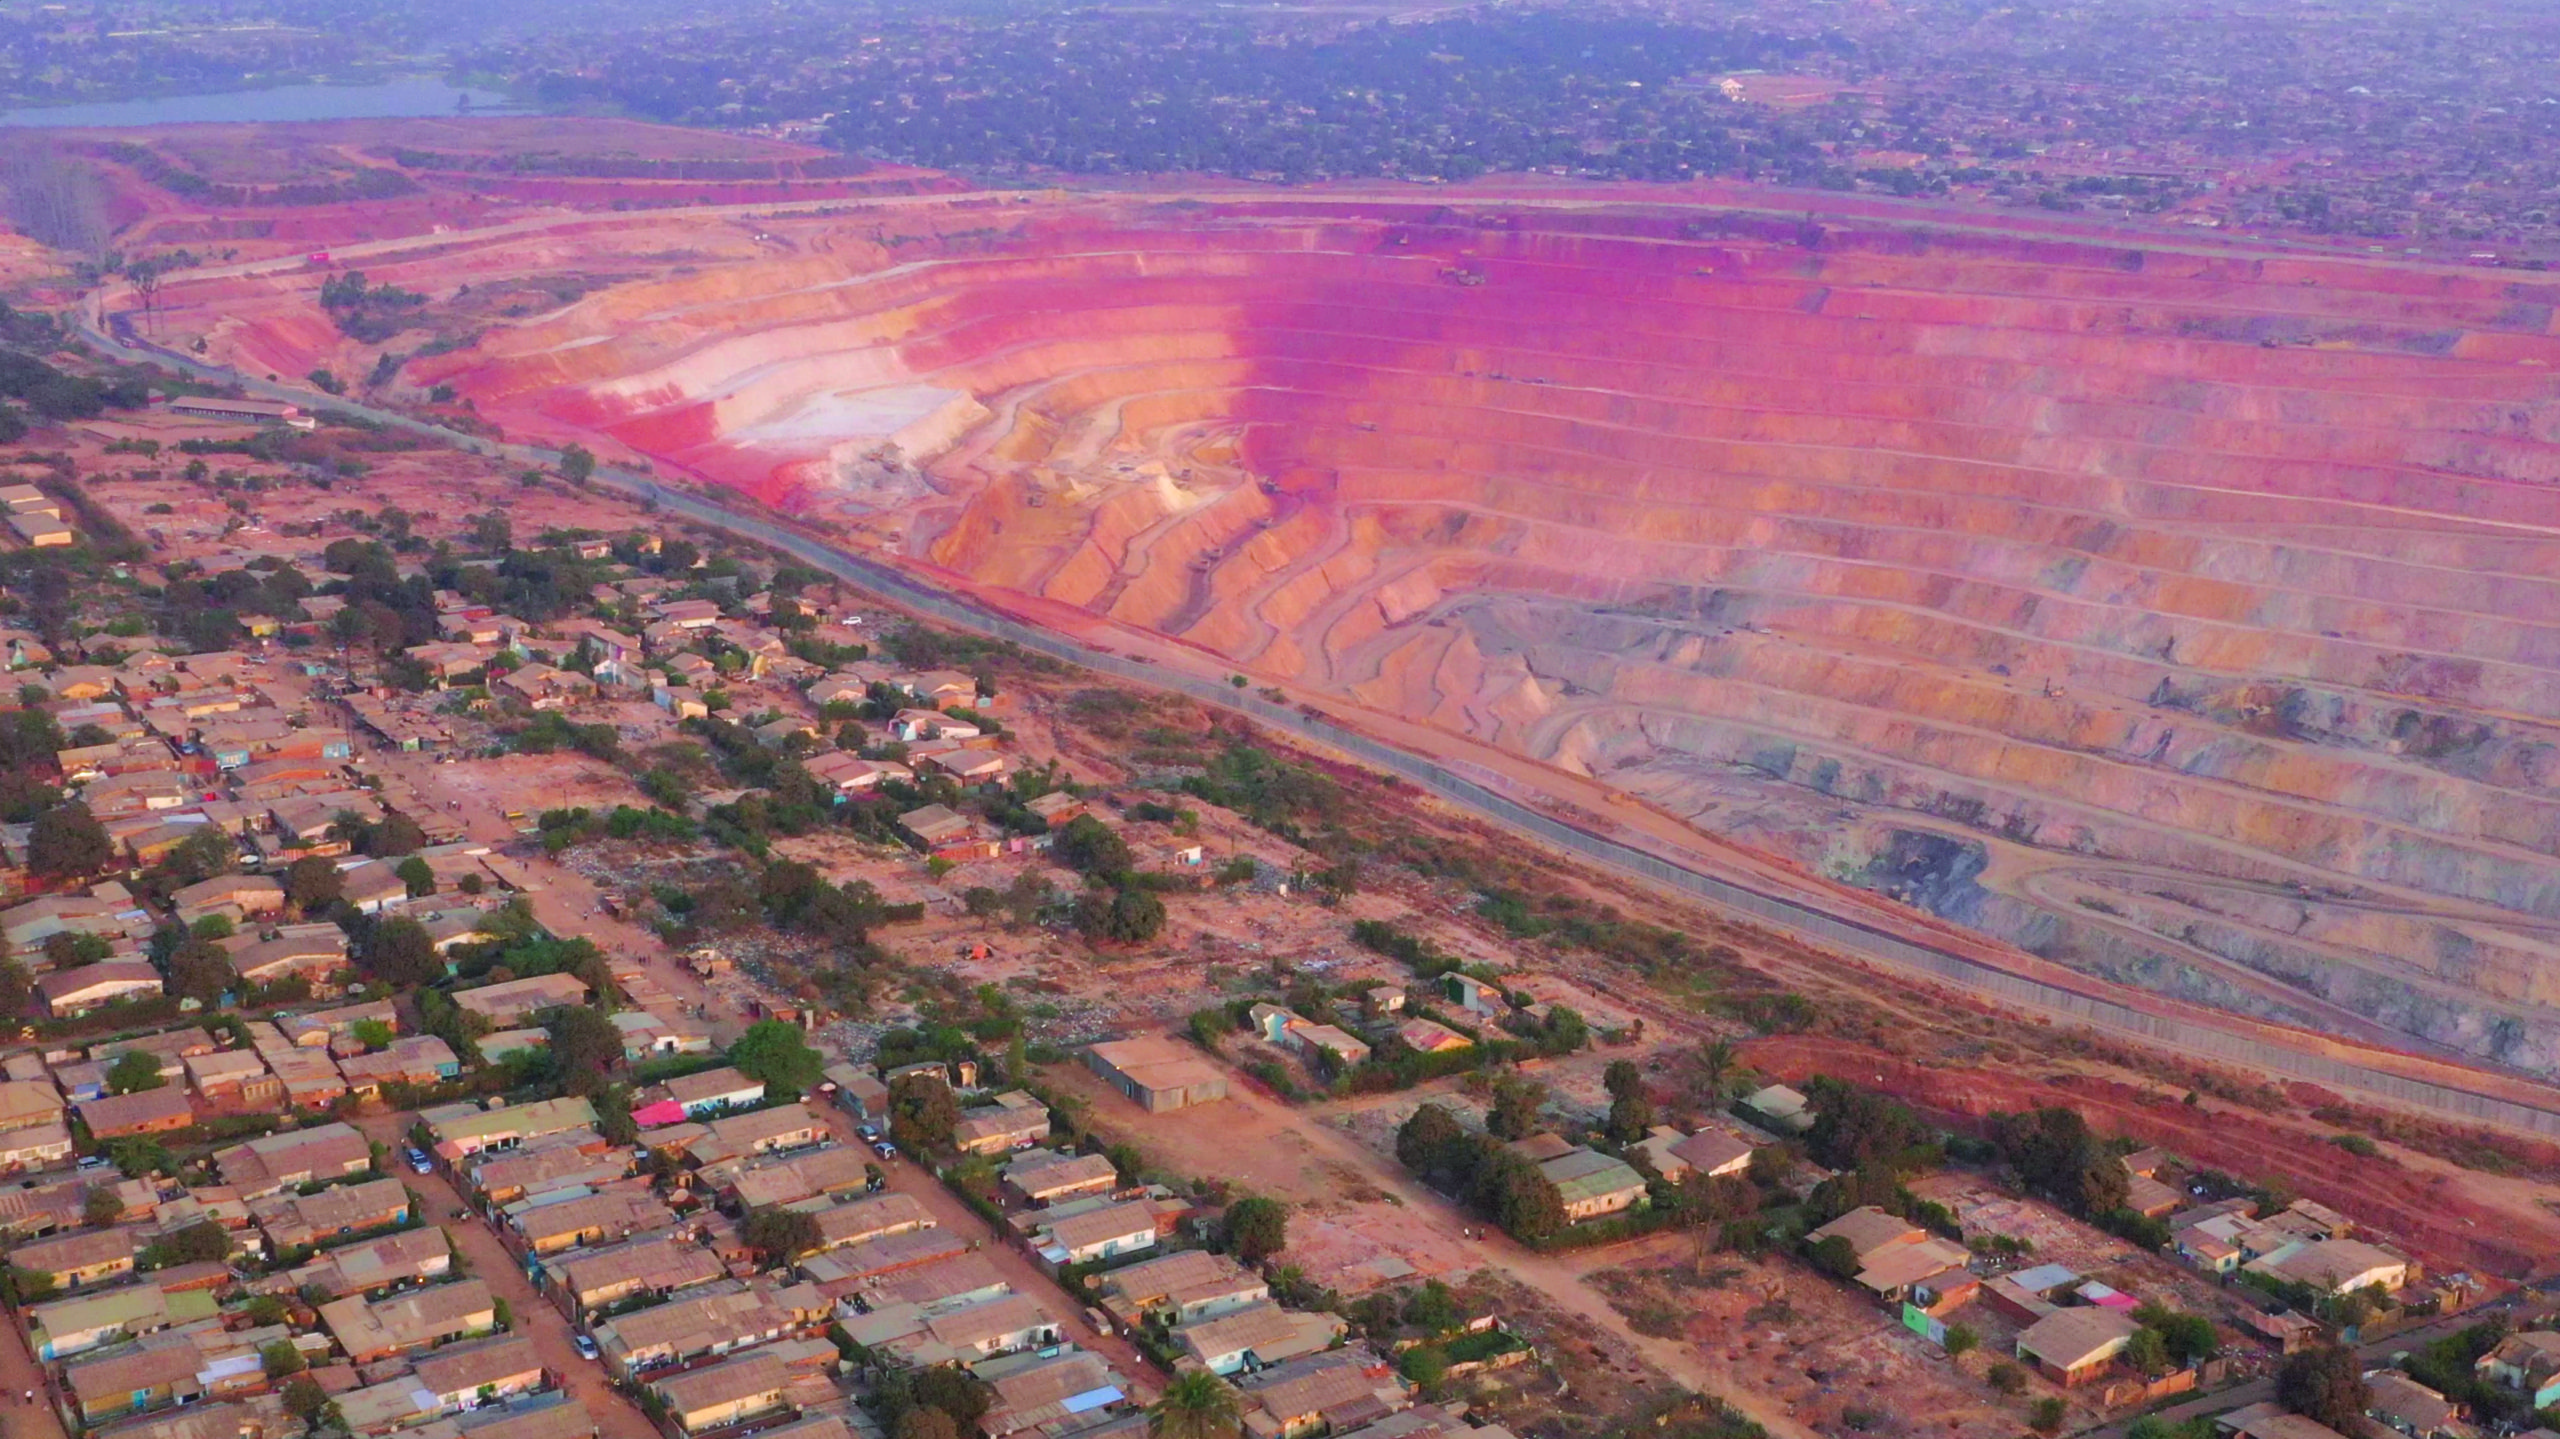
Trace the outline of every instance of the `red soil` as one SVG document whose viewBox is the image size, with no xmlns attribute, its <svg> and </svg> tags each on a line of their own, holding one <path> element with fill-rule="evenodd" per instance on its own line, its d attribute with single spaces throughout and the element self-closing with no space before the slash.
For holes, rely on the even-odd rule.
<svg viewBox="0 0 2560 1439">
<path fill-rule="evenodd" d="M 429 294 L 513 266 L 650 267 L 652 274 L 408 367 L 413 383 L 452 383 L 507 432 L 578 440 L 896 541 L 903 557 L 1003 600 L 1168 636 L 1221 665 L 1439 727 L 1608 784 L 1804 868 L 1879 887 L 2065 962 L 2323 1031 L 2560 1073 L 2560 437 L 2560 284 L 2503 274 L 2182 243 L 2045 219 L 1915 225 L 1911 208 L 1847 200 L 1814 219 L 1732 186 L 1675 193 L 1754 200 L 1762 209 L 1685 208 L 1557 185 L 1502 195 L 996 198 L 802 218 L 641 219 L 365 267 Z M 283 373 L 369 362 L 306 325 L 318 275 L 208 280 L 168 303 L 223 314 L 221 341 Z M 1985 855 L 1971 874 L 1928 842 Z"/>
<path fill-rule="evenodd" d="M 2280 1180 L 2298 1194 L 2331 1205 L 2425 1261 L 2436 1273 L 2465 1269 L 2512 1278 L 2545 1275 L 2560 1264 L 2560 1216 L 2474 1192 L 2495 1183 L 2422 1158 L 2386 1151 L 2382 1158 L 2361 1158 L 2327 1141 L 2329 1132 L 2215 1103 L 2186 1106 L 2176 1094 L 2086 1074 L 2034 1077 L 1902 1058 L 1864 1045 L 1805 1036 L 1751 1040 L 1742 1047 L 1747 1062 L 1785 1082 L 1800 1083 L 1820 1073 L 1853 1078 L 1978 1132 L 1980 1119 L 1992 1113 L 2055 1105 L 2075 1109 L 2097 1132 L 2166 1148 L 2191 1163 L 2253 1181 Z"/>
</svg>

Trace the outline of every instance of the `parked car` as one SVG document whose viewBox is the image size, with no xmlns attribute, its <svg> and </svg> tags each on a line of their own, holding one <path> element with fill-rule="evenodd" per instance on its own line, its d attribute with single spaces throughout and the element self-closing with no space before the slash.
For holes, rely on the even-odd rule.
<svg viewBox="0 0 2560 1439">
<path fill-rule="evenodd" d="M 414 1147 L 406 1147 L 403 1151 L 403 1156 L 410 1169 L 416 1174 L 425 1175 L 432 1172 L 432 1164 L 428 1155 L 423 1151 Z"/>
<path fill-rule="evenodd" d="M 599 1359 L 599 1350 L 593 1339 L 588 1334 L 576 1333 L 573 1337 L 573 1345 L 580 1357 L 591 1360 Z"/>
</svg>

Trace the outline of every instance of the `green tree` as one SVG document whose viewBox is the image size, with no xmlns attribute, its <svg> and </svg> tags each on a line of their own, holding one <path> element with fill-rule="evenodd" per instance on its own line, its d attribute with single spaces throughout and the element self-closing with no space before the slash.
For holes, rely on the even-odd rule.
<svg viewBox="0 0 2560 1439">
<path fill-rule="evenodd" d="M 377 1052 L 387 1047 L 396 1037 L 396 1032 L 390 1024 L 378 1019 L 363 1019 L 355 1022 L 351 1028 L 351 1035 L 369 1052 Z"/>
<path fill-rule="evenodd" d="M 1641 1092 L 1620 1095 L 1612 1100 L 1607 1125 L 1610 1136 L 1622 1144 L 1630 1144 L 1642 1139 L 1655 1122 L 1655 1112 L 1652 1104 Z"/>
<path fill-rule="evenodd" d="M 305 856 L 296 860 L 286 869 L 283 881 L 286 897 L 303 915 L 310 916 L 326 909 L 343 896 L 343 874 L 331 859 L 320 856 Z"/>
<path fill-rule="evenodd" d="M 436 882 L 433 869 L 425 859 L 413 854 L 401 861 L 394 872 L 403 882 L 411 899 L 435 894 Z"/>
<path fill-rule="evenodd" d="M 553 1066 L 566 1094 L 591 1097 L 607 1087 L 623 1060 L 622 1033 L 605 1014 L 596 1008 L 562 1005 L 543 1011 L 542 1023 L 550 1037 L 549 1049 Z"/>
<path fill-rule="evenodd" d="M 741 1238 L 768 1264 L 777 1264 L 815 1249 L 825 1242 L 815 1214 L 767 1205 L 750 1213 L 742 1225 Z"/>
<path fill-rule="evenodd" d="M 1979 1333 L 1967 1325 L 1959 1323 L 1947 1326 L 1943 1341 L 1946 1352 L 1952 1357 L 1959 1357 L 1979 1346 L 1980 1338 Z"/>
<path fill-rule="evenodd" d="M 2078 1112 L 2056 1105 L 2021 1114 L 1995 1114 L 1990 1117 L 1991 1140 L 2028 1190 L 2050 1198 L 2083 1217 L 2093 1217 L 2124 1206 L 2129 1189 L 2129 1177 L 2113 1154 L 2093 1135 Z"/>
<path fill-rule="evenodd" d="M 2163 1304 L 2145 1304 L 2133 1312 L 2134 1319 L 2161 1336 L 2169 1362 L 2180 1367 L 2186 1367 L 2211 1357 L 2219 1350 L 2219 1340 L 2212 1322 L 2203 1316 L 2172 1310 Z"/>
<path fill-rule="evenodd" d="M 1718 1038 L 1704 1042 L 1699 1052 L 1699 1083 L 1702 1102 L 1710 1107 L 1720 1107 L 1725 1103 L 1727 1082 L 1734 1070 L 1737 1054 L 1735 1047 L 1729 1039 Z"/>
<path fill-rule="evenodd" d="M 86 806 L 74 800 L 47 810 L 36 818 L 28 842 L 28 870 L 46 878 L 77 878 L 92 875 L 108 867 L 115 857 L 115 849 L 103 826 Z"/>
<path fill-rule="evenodd" d="M 303 1372 L 308 1367 L 298 1348 L 289 1340 L 276 1340 L 262 1347 L 259 1352 L 265 1374 L 271 1380 L 280 1380 Z"/>
<path fill-rule="evenodd" d="M 109 1067 L 104 1078 L 110 1092 L 119 1095 L 160 1088 L 166 1083 L 157 1055 L 135 1049 L 119 1057 Z"/>
<path fill-rule="evenodd" d="M 938 1408 L 926 1405 L 914 1405 L 900 1412 L 891 1429 L 892 1439 L 960 1439 L 960 1430 L 951 1416 Z"/>
<path fill-rule="evenodd" d="M 169 991 L 210 1006 L 238 982 L 227 952 L 211 940 L 198 936 L 191 936 L 171 952 L 166 964 Z"/>
<path fill-rule="evenodd" d="M 572 443 L 561 450 L 558 468 L 562 477 L 574 483 L 584 482 L 592 476 L 596 467 L 596 459 L 592 452 L 580 445 Z"/>
<path fill-rule="evenodd" d="M 1164 903 L 1149 891 L 1123 888 L 1108 892 L 1086 891 L 1076 902 L 1073 919 L 1080 934 L 1090 943 L 1128 945 L 1142 944 L 1160 935 L 1167 916 Z"/>
<path fill-rule="evenodd" d="M 2171 1364 L 2165 1337 L 2156 1328 L 2144 1327 L 2136 1331 L 2130 1338 L 2121 1354 L 2122 1361 L 2144 1375 L 2155 1377 L 2167 1371 Z"/>
<path fill-rule="evenodd" d="M 948 1145 L 958 1120 L 958 1107 L 949 1085 L 934 1074 L 919 1072 L 899 1076 L 890 1086 L 889 1102 L 892 1136 L 901 1147 L 920 1155 L 937 1151 Z"/>
<path fill-rule="evenodd" d="M 1091 815 L 1078 815 L 1059 831 L 1052 843 L 1051 856 L 1059 863 L 1085 874 L 1115 875 L 1125 873 L 1132 868 L 1132 855 L 1126 842 L 1118 833 Z"/>
<path fill-rule="evenodd" d="M 329 1407 L 331 1402 L 325 1389 L 307 1374 L 299 1374 L 288 1380 L 281 1392 L 282 1403 L 287 1412 L 303 1422 L 307 1428 L 314 1426 Z"/>
<path fill-rule="evenodd" d="M 358 952 L 358 961 L 367 972 L 396 988 L 411 989 L 434 983 L 446 977 L 446 962 L 435 950 L 432 936 L 418 920 L 401 916 L 372 923 Z"/>
<path fill-rule="evenodd" d="M 1250 1265 L 1258 1264 L 1287 1248 L 1287 1208 L 1279 1201 L 1259 1195 L 1236 1200 L 1224 1215 L 1223 1233 L 1227 1247 L 1241 1262 Z"/>
<path fill-rule="evenodd" d="M 2283 1407 L 2343 1433 L 2354 1433 L 2371 1402 L 2370 1389 L 2363 1377 L 2361 1362 L 2352 1350 L 2333 1344 L 2304 1349 L 2284 1358 L 2276 1374 L 2276 1399 Z"/>
<path fill-rule="evenodd" d="M 2030 1428 L 2040 1434 L 2050 1435 L 2058 1432 L 2066 1420 L 2068 1411 L 2065 1401 L 2058 1396 L 2049 1396 L 2039 1398 L 2032 1408 L 2029 1421 Z"/>
<path fill-rule="evenodd" d="M 1819 1271 L 1836 1279 L 1849 1280 L 1854 1278 L 1861 1268 L 1854 1245 L 1844 1236 L 1835 1234 L 1816 1242 L 1806 1251 L 1809 1262 Z"/>
<path fill-rule="evenodd" d="M 112 1184 L 92 1184 L 85 1188 L 82 1195 L 82 1215 L 84 1222 L 93 1227 L 103 1227 L 119 1220 L 127 1207 Z"/>
<path fill-rule="evenodd" d="M 1427 1174 L 1441 1167 L 1452 1147 L 1466 1138 L 1466 1131 L 1444 1107 L 1435 1103 L 1425 1103 L 1398 1129 L 1397 1156 L 1408 1172 Z"/>
<path fill-rule="evenodd" d="M 1157 1402 L 1148 1411 L 1148 1439 L 1235 1439 L 1241 1428 L 1241 1403 L 1234 1389 L 1214 1373 L 1201 1369 L 1177 1374 L 1165 1387 Z"/>
<path fill-rule="evenodd" d="M 1537 1132 L 1540 1126 L 1540 1113 L 1546 1098 L 1546 1088 L 1542 1083 L 1514 1074 L 1503 1074 L 1493 1080 L 1491 1102 L 1486 1121 L 1487 1132 L 1499 1139 L 1516 1140 Z"/>
<path fill-rule="evenodd" d="M 785 1021 L 767 1019 L 755 1022 L 729 1047 L 727 1058 L 744 1076 L 764 1082 L 769 1092 L 781 1099 L 793 1099 L 816 1087 L 822 1076 L 824 1060 L 807 1042 L 803 1030 Z"/>
<path fill-rule="evenodd" d="M 992 1387 L 965 1368 L 953 1364 L 929 1368 L 913 1377 L 912 1392 L 915 1403 L 947 1414 L 964 1433 L 971 1433 L 992 1406 L 994 1395 Z"/>
<path fill-rule="evenodd" d="M 24 1016 L 35 993 L 32 976 L 24 964 L 13 958 L 0 957 L 0 1021 L 16 1020 Z"/>
</svg>

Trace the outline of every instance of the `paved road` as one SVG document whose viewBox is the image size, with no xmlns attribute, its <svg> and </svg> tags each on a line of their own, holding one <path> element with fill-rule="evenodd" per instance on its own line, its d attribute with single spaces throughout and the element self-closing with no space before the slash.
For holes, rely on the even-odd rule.
<svg viewBox="0 0 2560 1439">
<path fill-rule="evenodd" d="M 1130 684 L 1171 690 L 1371 765 L 1476 816 L 1655 886 L 1703 900 L 1821 948 L 1846 952 L 1885 968 L 1981 993 L 2009 1006 L 2241 1068 L 2353 1091 L 2464 1120 L 2560 1139 L 2560 1102 L 2528 1101 L 2371 1067 L 2306 1045 L 2290 1048 L 2269 1026 L 2174 1016 L 2000 967 L 1964 952 L 1914 941 L 1804 895 L 1744 884 L 1542 813 L 1450 769 L 1309 712 L 1270 702 L 1214 677 L 1136 661 L 991 611 L 906 573 L 633 472 L 599 466 L 596 481 L 691 521 L 766 545 L 938 622 L 1004 640 Z M 85 295 L 76 313 L 86 339 L 127 360 L 156 363 L 269 398 L 353 413 L 381 424 L 518 464 L 548 467 L 559 452 L 480 439 L 402 414 L 215 367 L 113 332 L 106 310 L 112 286 Z"/>
</svg>

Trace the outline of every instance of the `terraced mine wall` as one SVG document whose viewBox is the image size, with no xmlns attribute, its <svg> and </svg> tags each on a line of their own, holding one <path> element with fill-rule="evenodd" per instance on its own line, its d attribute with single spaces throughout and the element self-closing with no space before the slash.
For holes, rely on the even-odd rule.
<svg viewBox="0 0 2560 1439">
<path fill-rule="evenodd" d="M 2560 1045 L 2560 281 L 2341 258 L 1608 204 L 1422 204 L 1288 197 L 1247 204 L 1073 200 L 963 215 L 776 222 L 790 255 L 705 263 L 610 288 L 409 369 L 458 388 L 511 433 L 582 439 L 836 523 L 858 524 L 966 584 L 1177 638 L 1241 672 L 1356 701 L 1603 781 L 1695 825 L 1835 880 L 1873 887 L 2073 968 L 2286 1024 L 2555 1075 Z M 219 299 L 244 312 L 298 302 L 245 283 Z"/>
<path fill-rule="evenodd" d="M 1518 828 L 1566 851 L 1722 906 L 1784 931 L 1880 964 L 1927 977 L 2025 1009 L 2177 1049 L 2198 1057 L 2399 1102 L 2431 1112 L 2547 1136 L 2560 1136 L 2560 1109 L 2329 1055 L 2300 1035 L 2262 1034 L 2229 1023 L 2184 1019 L 2021 974 L 1840 917 L 1821 908 L 1718 878 L 1544 815 L 1436 764 L 1315 717 L 1203 679 L 1131 661 L 1046 628 L 1019 623 L 887 565 L 855 556 L 641 475 L 606 467 L 596 479 L 679 515 L 772 547 L 933 619 L 1006 640 L 1126 682 L 1180 692 L 1380 768 L 1474 814 Z M 87 331 L 88 338 L 109 351 L 271 397 L 310 401 L 305 392 L 197 361 L 118 328 Z M 556 464 L 557 451 L 492 442 L 361 403 L 336 402 L 367 419 L 522 464 Z M 2510 1095 L 2534 1090 L 2487 1077 Z M 2451 1074 L 2450 1067 L 2420 1063 L 2416 1068 Z"/>
</svg>

